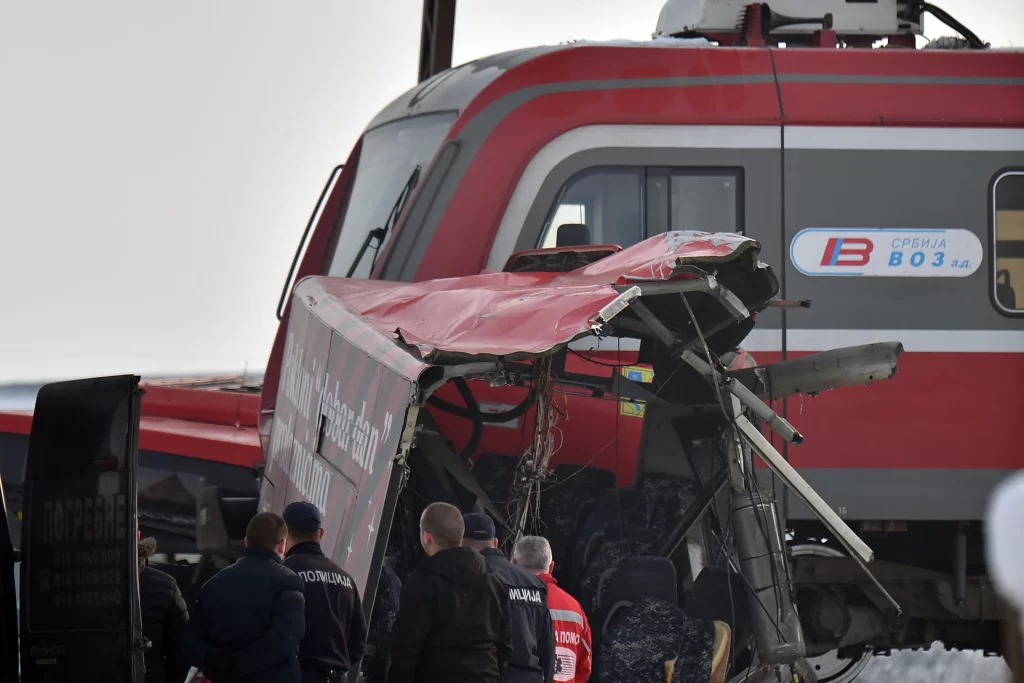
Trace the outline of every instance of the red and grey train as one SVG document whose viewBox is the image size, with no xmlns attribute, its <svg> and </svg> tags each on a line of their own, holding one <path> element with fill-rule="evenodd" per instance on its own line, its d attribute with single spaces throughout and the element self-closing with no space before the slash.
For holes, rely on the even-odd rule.
<svg viewBox="0 0 1024 683">
<path fill-rule="evenodd" d="M 744 8 L 738 30 L 673 23 L 668 4 L 656 39 L 646 42 L 580 43 L 518 50 L 484 58 L 435 74 L 392 102 L 370 123 L 343 166 L 332 174 L 286 285 L 313 274 L 415 281 L 500 271 L 514 252 L 559 244 L 631 244 L 667 230 L 738 232 L 761 241 L 762 259 L 776 267 L 785 300 L 811 300 L 808 308 L 766 310 L 743 346 L 760 364 L 868 341 L 901 341 L 906 349 L 895 381 L 775 405 L 808 439 L 784 453 L 835 510 L 868 537 L 880 558 L 916 570 L 984 575 L 981 522 L 988 494 L 1008 474 L 1024 466 L 1019 423 L 1024 409 L 1024 51 L 991 49 L 912 49 L 917 24 L 895 22 L 890 35 L 850 29 L 830 17 L 816 30 L 774 29 L 768 7 Z M 176 396 L 143 423 L 142 450 L 150 438 L 167 456 L 207 457 L 210 444 L 228 445 L 233 468 L 257 463 L 269 437 L 285 339 L 288 297 L 282 297 L 281 321 L 260 394 L 205 392 L 209 410 L 226 414 L 214 420 Z M 574 398 L 554 463 L 586 464 L 613 470 L 622 486 L 636 477 L 645 413 L 643 404 Z M 966 647 L 999 649 L 995 613 L 984 613 L 970 627 L 954 616 L 927 634 Z M 576 349 L 566 369 L 604 375 L 636 361 L 638 345 Z M 795 502 L 787 507 L 788 522 L 803 553 L 832 553 L 808 510 Z M 481 409 L 501 411 L 522 402 L 522 389 L 473 387 Z M 509 426 L 486 426 L 477 452 L 517 454 Z M 434 418 L 459 448 L 469 440 L 467 424 L 437 411 Z M 848 680 L 863 667 L 864 657 L 847 658 L 830 680 Z M 28 419 L 0 416 L 8 437 L 28 433 Z M 649 365 L 625 369 L 650 377 Z M 871 41 L 886 38 L 889 46 L 871 49 Z"/>
</svg>

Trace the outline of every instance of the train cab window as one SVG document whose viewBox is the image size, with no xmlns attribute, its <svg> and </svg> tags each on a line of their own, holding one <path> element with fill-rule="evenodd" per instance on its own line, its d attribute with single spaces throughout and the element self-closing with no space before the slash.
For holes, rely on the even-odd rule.
<svg viewBox="0 0 1024 683">
<path fill-rule="evenodd" d="M 548 214 L 539 243 L 542 248 L 581 244 L 616 244 L 625 248 L 651 236 L 673 230 L 699 230 L 713 232 L 742 232 L 740 205 L 742 173 L 737 169 L 704 169 L 621 167 L 599 167 L 584 170 L 572 177 L 562 188 Z"/>
<path fill-rule="evenodd" d="M 453 112 L 412 117 L 386 124 L 367 132 L 364 136 L 350 196 L 328 269 L 329 276 L 345 277 L 352 270 L 352 277 L 365 278 L 370 275 L 372 265 L 391 235 L 387 233 L 382 241 L 370 240 L 367 248 L 362 248 L 372 230 L 384 227 L 397 203 L 411 195 L 419 178 L 426 170 L 455 120 Z"/>
<path fill-rule="evenodd" d="M 1008 172 L 999 176 L 993 185 L 993 231 L 995 262 L 994 294 L 997 307 L 1005 313 L 1024 313 L 1024 172 Z"/>
<path fill-rule="evenodd" d="M 589 234 L 588 240 L 573 240 L 574 245 L 584 241 L 594 244 L 632 244 L 642 240 L 642 205 L 643 169 L 623 169 L 605 168 L 585 171 L 569 181 L 563 189 L 551 212 L 541 243 L 544 248 L 553 247 L 564 241 L 569 226 L 586 226 L 587 230 L 573 229 L 577 233 Z"/>
</svg>

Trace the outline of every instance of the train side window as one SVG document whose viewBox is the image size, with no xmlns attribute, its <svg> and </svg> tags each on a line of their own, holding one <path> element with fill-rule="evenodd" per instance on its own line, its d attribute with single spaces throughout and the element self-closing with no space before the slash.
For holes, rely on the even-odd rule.
<svg viewBox="0 0 1024 683">
<path fill-rule="evenodd" d="M 670 212 L 672 229 L 714 232 L 736 232 L 740 230 L 738 223 L 737 178 L 733 172 L 712 175 L 692 173 L 674 172 L 671 177 Z"/>
<path fill-rule="evenodd" d="M 1024 313 L 1024 172 L 1007 172 L 998 177 L 993 185 L 993 231 L 995 272 L 994 285 L 994 297 L 996 305 L 1003 313 Z"/>
<path fill-rule="evenodd" d="M 591 244 L 616 244 L 624 248 L 651 236 L 673 230 L 699 230 L 713 232 L 743 232 L 740 206 L 742 173 L 740 169 L 701 169 L 654 167 L 608 167 L 587 168 L 569 179 L 560 191 L 548 214 L 539 242 L 541 248 L 558 246 L 560 227 L 565 240 L 572 232 L 573 245 L 584 239 Z"/>
</svg>

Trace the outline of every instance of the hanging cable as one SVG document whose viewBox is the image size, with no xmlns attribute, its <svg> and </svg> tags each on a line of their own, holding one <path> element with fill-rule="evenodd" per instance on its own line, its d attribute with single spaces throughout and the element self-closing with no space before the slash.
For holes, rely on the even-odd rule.
<svg viewBox="0 0 1024 683">
<path fill-rule="evenodd" d="M 731 432 L 730 438 L 734 443 L 741 443 L 739 432 L 731 415 L 731 411 L 727 409 L 721 390 L 721 384 L 715 359 L 711 353 L 703 333 L 686 295 L 682 293 L 681 297 L 696 332 L 712 374 L 712 383 L 719 406 L 728 423 L 727 429 Z M 771 564 L 773 587 L 776 594 L 777 614 L 774 618 L 735 563 L 730 553 L 725 549 L 726 557 L 737 573 L 743 580 L 751 594 L 757 601 L 781 639 L 785 642 L 785 637 L 780 628 L 781 614 L 780 586 L 774 560 Z M 744 458 L 743 470 L 748 491 L 754 511 L 754 516 L 767 547 L 771 548 L 771 542 L 767 532 L 767 524 L 762 524 L 757 514 L 758 507 L 754 503 L 748 464 Z M 730 466 L 726 455 L 726 460 L 726 466 Z M 740 457 L 744 457 L 741 450 Z M 730 515 L 732 507 L 730 503 Z"/>
<path fill-rule="evenodd" d="M 961 34 L 970 46 L 975 49 L 985 49 L 989 48 L 990 44 L 981 40 L 978 36 L 944 10 L 928 2 L 917 0 L 910 3 L 921 10 L 929 12 L 936 18 L 947 26 Z"/>
<path fill-rule="evenodd" d="M 460 453 L 459 457 L 463 462 L 467 462 L 471 457 L 481 442 L 483 425 L 478 405 L 465 379 L 461 377 L 457 377 L 453 381 L 457 389 L 464 401 L 469 414 L 472 415 L 472 432 L 469 440 Z"/>
</svg>

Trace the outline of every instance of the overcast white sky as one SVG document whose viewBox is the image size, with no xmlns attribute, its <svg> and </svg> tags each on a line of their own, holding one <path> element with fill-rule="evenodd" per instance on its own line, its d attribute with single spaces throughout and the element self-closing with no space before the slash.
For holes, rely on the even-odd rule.
<svg viewBox="0 0 1024 683">
<path fill-rule="evenodd" d="M 104 0 L 47 2 L 6 2 L 0 16 L 0 383 L 124 372 L 159 374 L 263 368 L 276 329 L 275 306 L 300 233 L 331 167 L 345 160 L 363 127 L 384 104 L 416 83 L 421 3 L 417 0 L 329 1 L 183 0 L 170 4 Z M 459 0 L 455 47 L 455 63 L 514 48 L 574 39 L 649 38 L 664 0 Z M 992 45 L 1024 45 L 1024 0 L 935 0 Z M 928 37 L 952 33 L 931 20 Z"/>
</svg>

